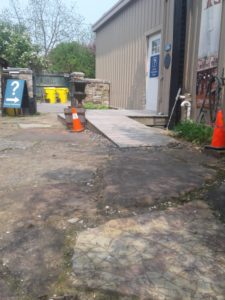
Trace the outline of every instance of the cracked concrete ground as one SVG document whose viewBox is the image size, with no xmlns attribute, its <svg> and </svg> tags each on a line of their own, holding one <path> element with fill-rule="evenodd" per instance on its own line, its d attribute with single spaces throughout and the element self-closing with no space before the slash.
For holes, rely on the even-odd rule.
<svg viewBox="0 0 225 300">
<path fill-rule="evenodd" d="M 224 225 L 218 217 L 224 217 L 224 162 L 208 157 L 189 146 L 181 144 L 173 148 L 155 148 L 120 150 L 100 136 L 89 131 L 79 134 L 68 133 L 57 120 L 55 114 L 43 114 L 39 116 L 22 118 L 5 118 L 1 119 L 0 145 L 0 299 L 8 300 L 59 299 L 175 299 L 225 299 L 225 236 Z"/>
<path fill-rule="evenodd" d="M 113 220 L 99 227 L 84 232 L 79 235 L 74 251 L 73 261 L 74 279 L 74 284 L 78 286 L 83 285 L 96 289 L 115 290 L 124 294 L 136 296 L 141 299 L 224 299 L 225 291 L 225 259 L 224 226 L 216 221 L 206 205 L 197 202 L 175 208 L 171 208 L 165 211 L 157 211 L 126 219 Z"/>
</svg>

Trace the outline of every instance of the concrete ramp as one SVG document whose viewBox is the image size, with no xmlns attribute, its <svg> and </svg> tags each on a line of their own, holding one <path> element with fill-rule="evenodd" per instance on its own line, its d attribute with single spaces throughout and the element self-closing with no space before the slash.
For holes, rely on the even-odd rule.
<svg viewBox="0 0 225 300">
<path fill-rule="evenodd" d="M 172 138 L 167 135 L 165 130 L 160 129 L 146 126 L 132 119 L 136 116 L 134 115 L 141 116 L 147 115 L 145 116 L 151 117 L 151 113 L 143 111 L 109 110 L 89 110 L 86 112 L 86 116 L 89 126 L 94 128 L 110 140 L 120 148 L 139 147 L 154 147 L 166 146 L 172 143 L 176 143 L 176 140 Z"/>
</svg>

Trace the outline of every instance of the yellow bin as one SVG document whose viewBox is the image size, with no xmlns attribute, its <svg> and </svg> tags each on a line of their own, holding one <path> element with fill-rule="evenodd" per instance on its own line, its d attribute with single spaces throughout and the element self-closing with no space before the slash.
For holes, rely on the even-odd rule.
<svg viewBox="0 0 225 300">
<path fill-rule="evenodd" d="M 61 103 L 63 104 L 67 103 L 68 99 L 69 89 L 67 88 L 56 88 L 56 91 L 58 95 L 58 97 Z"/>
<path fill-rule="evenodd" d="M 45 87 L 44 89 L 45 97 L 45 102 L 46 100 L 51 104 L 52 104 L 56 103 L 56 88 L 54 87 Z"/>
</svg>

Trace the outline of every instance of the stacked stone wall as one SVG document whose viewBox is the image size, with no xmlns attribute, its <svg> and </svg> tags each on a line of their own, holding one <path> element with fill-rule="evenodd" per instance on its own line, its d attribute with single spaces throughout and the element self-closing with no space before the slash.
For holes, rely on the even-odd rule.
<svg viewBox="0 0 225 300">
<path fill-rule="evenodd" d="M 110 107 L 110 82 L 105 80 L 99 79 L 85 78 L 85 74 L 80 72 L 73 72 L 70 76 L 71 81 L 70 82 L 72 83 L 71 94 L 73 94 L 75 90 L 75 86 L 72 84 L 77 81 L 77 82 L 81 81 L 86 83 L 85 91 L 86 97 L 83 102 L 90 102 L 95 104 L 99 104 Z"/>
<path fill-rule="evenodd" d="M 27 86 L 28 94 L 29 98 L 33 98 L 34 96 L 33 78 L 33 72 L 30 70 L 23 70 L 19 71 L 19 74 L 12 74 L 12 77 L 16 79 L 25 80 L 27 84 Z"/>
<path fill-rule="evenodd" d="M 91 102 L 95 104 L 101 104 L 106 106 L 110 106 L 110 83 L 107 81 L 95 79 L 84 79 L 88 82 L 87 83 L 85 91 L 86 95 L 85 102 Z"/>
<path fill-rule="evenodd" d="M 0 105 L 2 102 L 2 68 L 0 65 Z"/>
<path fill-rule="evenodd" d="M 28 69 L 10 68 L 3 70 L 4 74 L 10 74 L 10 78 L 14 79 L 25 80 L 27 84 L 28 92 L 29 99 L 34 97 L 33 86 L 33 74 L 32 70 Z"/>
</svg>

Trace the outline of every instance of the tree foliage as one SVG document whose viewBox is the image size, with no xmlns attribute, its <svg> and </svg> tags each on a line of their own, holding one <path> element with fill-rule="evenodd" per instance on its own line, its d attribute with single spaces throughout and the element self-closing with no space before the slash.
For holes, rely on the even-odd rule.
<svg viewBox="0 0 225 300">
<path fill-rule="evenodd" d="M 56 72 L 66 72 L 70 73 L 75 71 L 84 72 L 87 77 L 95 77 L 95 55 L 92 48 L 81 44 L 77 42 L 68 42 L 66 43 L 62 43 L 58 45 L 50 52 L 49 57 L 50 67 L 51 71 Z"/>
<path fill-rule="evenodd" d="M 0 11 L 0 55 L 9 61 L 11 66 L 18 67 L 28 67 L 40 71 L 44 69 L 49 71 L 62 72 L 82 71 L 88 76 L 94 76 L 95 61 L 94 52 L 93 42 L 94 38 L 90 25 L 86 25 L 83 18 L 78 14 L 75 5 L 71 6 L 66 0 L 27 0 L 26 5 L 20 0 L 10 0 L 10 7 L 8 10 Z"/>
<path fill-rule="evenodd" d="M 0 56 L 4 58 L 9 62 L 10 66 L 17 67 L 29 67 L 35 70 L 43 69 L 45 63 L 41 56 L 40 56 L 38 52 L 38 48 L 33 45 L 29 36 L 24 26 L 20 25 L 13 25 L 6 22 L 0 21 Z"/>
<path fill-rule="evenodd" d="M 44 56 L 47 57 L 50 51 L 58 44 L 62 42 L 75 41 L 82 43 L 89 43 L 92 38 L 90 27 L 84 23 L 84 18 L 77 13 L 76 4 L 70 5 L 64 0 L 28 0 L 28 4 L 24 7 L 20 0 L 11 0 L 11 9 L 4 13 L 13 22 L 17 22 L 18 24 L 26 26 L 34 43 L 40 47 Z"/>
</svg>

